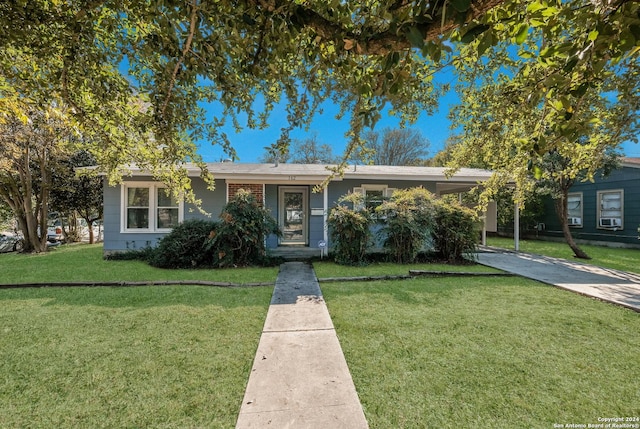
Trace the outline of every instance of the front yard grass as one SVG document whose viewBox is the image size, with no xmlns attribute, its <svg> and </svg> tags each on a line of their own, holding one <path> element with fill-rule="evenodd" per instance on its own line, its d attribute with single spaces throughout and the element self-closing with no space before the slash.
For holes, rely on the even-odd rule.
<svg viewBox="0 0 640 429">
<path fill-rule="evenodd" d="M 177 286 L 125 288 L 79 288 L 13 289 L 0 291 L 0 428 L 62 428 L 141 427 L 168 428 L 201 427 L 232 428 L 235 424 L 273 289 L 269 287 L 251 288 L 223 288 Z M 113 278 L 121 278 L 123 270 L 114 268 Z M 82 263 L 77 263 L 76 270 L 83 271 Z M 104 262 L 119 267 L 120 263 Z"/>
<path fill-rule="evenodd" d="M 107 281 L 146 281 L 195 280 L 240 283 L 275 282 L 279 267 L 259 267 L 220 269 L 169 270 L 152 267 L 141 261 L 104 260 L 102 245 L 77 244 L 60 246 L 42 254 L 0 254 L 0 283 L 60 282 Z"/>
<path fill-rule="evenodd" d="M 603 267 L 636 273 L 640 273 L 640 249 L 628 248 L 619 248 L 580 244 L 580 248 L 586 252 L 592 259 L 590 260 L 576 259 L 568 245 L 564 242 L 556 242 L 526 239 L 528 240 L 520 240 L 520 250 L 523 252 L 532 253 L 571 260 Z M 497 237 L 489 237 L 487 240 L 487 245 L 513 250 L 514 246 L 513 238 Z"/>
<path fill-rule="evenodd" d="M 598 424 L 598 418 L 617 416 L 640 416 L 640 391 L 636 377 L 640 370 L 640 314 L 525 279 L 496 277 L 461 280 L 457 278 L 417 278 L 410 280 L 322 285 L 322 289 L 367 418 L 371 428 L 477 427 L 504 428 L 522 427 L 549 428 L 556 424 Z"/>
</svg>

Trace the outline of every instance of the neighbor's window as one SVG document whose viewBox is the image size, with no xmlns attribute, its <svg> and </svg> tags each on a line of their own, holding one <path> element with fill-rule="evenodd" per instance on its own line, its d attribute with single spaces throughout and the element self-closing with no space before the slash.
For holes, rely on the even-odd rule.
<svg viewBox="0 0 640 429">
<path fill-rule="evenodd" d="M 609 190 L 605 191 L 597 191 L 598 211 L 598 228 L 607 229 L 623 229 L 623 225 L 624 195 L 623 190 Z"/>
<path fill-rule="evenodd" d="M 582 193 L 569 193 L 567 202 L 568 214 L 568 225 L 572 227 L 583 227 L 583 198 Z"/>
<path fill-rule="evenodd" d="M 164 188 L 155 183 L 130 183 L 123 185 L 123 232 L 140 232 L 167 231 L 178 225 L 183 219 L 182 203 L 177 199 L 168 194 Z"/>
</svg>

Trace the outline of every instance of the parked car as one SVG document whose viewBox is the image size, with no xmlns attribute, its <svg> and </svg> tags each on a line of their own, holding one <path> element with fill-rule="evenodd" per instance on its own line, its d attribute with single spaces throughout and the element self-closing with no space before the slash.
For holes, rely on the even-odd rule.
<svg viewBox="0 0 640 429">
<path fill-rule="evenodd" d="M 60 243 L 64 242 L 65 238 L 63 232 L 62 224 L 60 219 L 53 219 L 48 222 L 47 235 L 47 240 L 51 243 Z"/>
<path fill-rule="evenodd" d="M 0 253 L 4 253 L 17 251 L 21 251 L 24 247 L 24 241 L 22 237 L 16 234 L 8 233 L 0 233 Z"/>
<path fill-rule="evenodd" d="M 64 233 L 61 218 L 57 217 L 57 213 L 53 213 L 49 218 L 47 236 L 47 240 L 51 243 L 63 243 L 68 239 Z M 77 239 L 81 241 L 89 241 L 89 230 L 87 222 L 83 218 L 78 218 L 77 221 L 76 231 L 78 235 Z M 95 241 L 101 241 L 103 233 L 102 228 L 102 223 L 99 221 L 94 222 L 92 227 Z M 69 230 L 69 226 L 65 218 L 65 224 L 68 233 Z"/>
</svg>

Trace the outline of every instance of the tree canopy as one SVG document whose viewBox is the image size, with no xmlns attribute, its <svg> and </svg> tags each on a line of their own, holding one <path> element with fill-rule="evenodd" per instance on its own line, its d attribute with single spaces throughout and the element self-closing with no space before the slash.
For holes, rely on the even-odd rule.
<svg viewBox="0 0 640 429">
<path fill-rule="evenodd" d="M 117 180 L 122 166 L 134 161 L 177 190 L 190 187 L 180 164 L 185 161 L 199 161 L 193 141 L 207 140 L 223 146 L 231 157 L 236 157 L 230 140 L 219 129 L 228 120 L 237 128 L 266 128 L 275 105 L 285 103 L 289 126 L 282 130 L 281 145 L 286 146 L 291 129 L 306 126 L 325 100 L 335 103 L 351 124 L 349 152 L 362 145 L 361 130 L 374 124 L 384 107 L 408 121 L 435 108 L 440 90 L 433 82 L 433 74 L 451 61 L 476 61 L 492 46 L 504 41 L 522 44 L 532 36 L 541 41 L 538 49 L 519 52 L 520 57 L 535 57 L 548 71 L 533 80 L 530 66 L 517 71 L 517 97 L 553 107 L 548 118 L 560 127 L 575 108 L 571 96 L 584 92 L 623 59 L 637 59 L 640 48 L 639 2 L 628 0 L 599 1 L 575 0 L 447 0 L 442 2 L 399 0 L 308 0 L 173 1 L 169 0 L 37 0 L 1 3 L 0 8 L 0 115 L 21 117 L 33 106 L 48 105 L 54 100 L 69 107 L 99 163 Z M 210 102 L 221 106 L 222 115 L 210 116 L 205 108 Z M 457 44 L 470 44 L 474 49 L 462 54 Z"/>
</svg>

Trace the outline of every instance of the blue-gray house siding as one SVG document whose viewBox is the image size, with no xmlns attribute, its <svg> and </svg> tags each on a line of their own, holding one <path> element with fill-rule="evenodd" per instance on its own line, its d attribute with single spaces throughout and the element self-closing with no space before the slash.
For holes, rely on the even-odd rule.
<svg viewBox="0 0 640 429">
<path fill-rule="evenodd" d="M 330 208 L 336 205 L 340 197 L 350 192 L 364 192 L 368 189 L 388 190 L 422 186 L 436 194 L 467 189 L 488 178 L 490 171 L 466 169 L 457 177 L 451 178 L 444 175 L 444 169 L 427 167 L 405 167 L 361 166 L 330 182 L 325 190 L 313 192 L 314 188 L 327 178 L 328 173 L 323 165 L 285 165 L 275 166 L 263 164 L 212 164 L 210 168 L 216 178 L 214 191 L 209 190 L 195 168 L 192 175 L 192 187 L 196 197 L 202 201 L 202 209 L 211 216 L 204 214 L 194 206 L 184 203 L 180 207 L 180 221 L 196 218 L 209 218 L 216 221 L 227 201 L 231 184 L 235 187 L 248 184 L 261 190 L 264 206 L 282 223 L 285 215 L 282 199 L 286 191 L 302 192 L 306 197 L 303 218 L 303 241 L 297 241 L 298 245 L 315 248 L 323 241 L 330 247 L 329 236 L 326 224 L 327 215 Z M 140 170 L 125 178 L 122 185 L 108 186 L 105 180 L 104 193 L 104 252 L 109 253 L 156 246 L 159 240 L 168 233 L 169 229 L 158 230 L 157 226 L 161 224 L 159 201 L 141 209 L 151 218 L 157 215 L 158 219 L 149 221 L 150 225 L 147 229 L 128 229 L 123 225 L 127 211 L 126 192 L 127 187 L 154 189 L 157 199 L 162 185 Z M 267 248 L 275 248 L 283 243 L 274 235 L 266 239 Z M 130 206 L 135 211 L 136 207 Z"/>
</svg>

